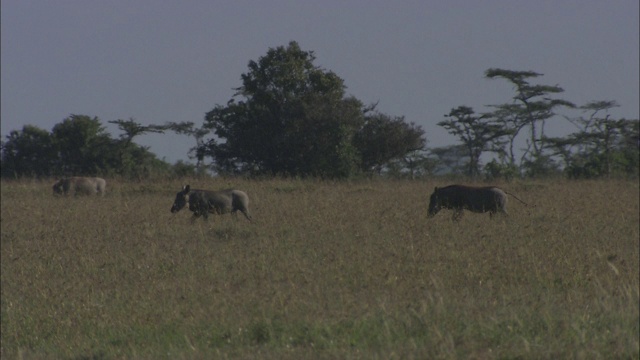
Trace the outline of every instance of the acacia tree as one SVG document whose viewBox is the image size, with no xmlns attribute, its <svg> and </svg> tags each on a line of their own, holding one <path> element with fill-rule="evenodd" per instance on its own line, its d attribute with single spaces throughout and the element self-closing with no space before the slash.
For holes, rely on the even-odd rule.
<svg viewBox="0 0 640 360">
<path fill-rule="evenodd" d="M 149 133 L 164 133 L 167 127 L 158 125 L 151 125 L 145 126 L 137 122 L 132 117 L 128 120 L 124 120 L 120 119 L 107 122 L 117 125 L 122 132 L 119 139 L 115 144 L 117 148 L 119 163 L 116 167 L 116 170 L 119 174 L 135 178 L 145 177 L 149 175 L 148 162 L 152 161 L 155 157 L 144 153 L 149 149 L 138 146 L 132 142 L 135 137 Z"/>
<path fill-rule="evenodd" d="M 507 135 L 509 131 L 493 121 L 489 114 L 475 116 L 472 107 L 460 106 L 458 108 L 452 109 L 448 115 L 444 116 L 450 119 L 438 123 L 438 125 L 446 129 L 453 135 L 459 138 L 464 148 L 469 159 L 466 172 L 469 177 L 474 178 L 478 176 L 480 172 L 480 158 L 483 153 L 488 151 L 501 152 L 503 144 L 499 141 L 501 137 Z"/>
<path fill-rule="evenodd" d="M 527 118 L 521 113 L 519 104 L 504 104 L 500 105 L 489 105 L 490 108 L 496 109 L 488 115 L 493 119 L 495 123 L 505 130 L 505 136 L 504 151 L 499 153 L 502 164 L 514 169 L 518 167 L 518 163 L 516 160 L 515 143 L 520 131 L 528 125 Z M 522 157 L 519 162 L 522 163 Z"/>
<path fill-rule="evenodd" d="M 525 126 L 529 126 L 529 136 L 526 148 L 522 158 L 532 173 L 544 172 L 547 165 L 548 157 L 543 154 L 546 138 L 544 132 L 545 122 L 556 115 L 554 111 L 557 107 L 564 107 L 575 108 L 574 104 L 566 100 L 549 98 L 550 95 L 565 92 L 560 86 L 540 85 L 529 84 L 528 79 L 544 75 L 531 71 L 514 71 L 495 68 L 491 68 L 485 71 L 485 77 L 490 79 L 503 78 L 515 85 L 516 93 L 513 98 L 514 103 L 496 106 L 500 112 L 493 115 L 505 119 L 505 111 L 510 112 L 510 120 L 505 122 L 505 125 L 511 125 L 511 130 L 514 137 Z"/>
<path fill-rule="evenodd" d="M 428 149 L 434 164 L 432 172 L 435 173 L 449 173 L 457 175 L 468 173 L 468 166 L 469 162 L 468 151 L 464 145 L 456 144 L 447 146 L 432 148 Z"/>
<path fill-rule="evenodd" d="M 425 147 L 424 149 L 413 151 L 401 157 L 389 161 L 385 166 L 385 175 L 395 178 L 406 178 L 413 179 L 433 175 L 435 170 L 439 164 L 439 161 L 433 157 L 429 155 L 429 150 Z"/>
<path fill-rule="evenodd" d="M 609 177 L 615 172 L 631 175 L 638 173 L 638 146 L 639 142 L 638 127 L 638 120 L 612 119 L 608 113 L 610 109 L 620 106 L 614 101 L 592 101 L 579 108 L 588 113 L 588 117 L 581 117 L 569 120 L 578 127 L 579 131 L 566 137 L 545 139 L 547 146 L 557 155 L 561 156 L 565 162 L 565 170 L 570 177 L 597 177 L 602 176 Z M 607 114 L 604 116 L 598 115 L 603 112 Z"/>
<path fill-rule="evenodd" d="M 178 134 L 191 136 L 195 139 L 196 145 L 189 149 L 188 156 L 191 159 L 196 159 L 195 172 L 200 175 L 205 173 L 204 165 L 205 149 L 205 136 L 209 134 L 211 130 L 204 127 L 197 128 L 193 122 L 182 122 L 178 123 L 174 122 L 165 123 L 165 128 Z"/>
</svg>

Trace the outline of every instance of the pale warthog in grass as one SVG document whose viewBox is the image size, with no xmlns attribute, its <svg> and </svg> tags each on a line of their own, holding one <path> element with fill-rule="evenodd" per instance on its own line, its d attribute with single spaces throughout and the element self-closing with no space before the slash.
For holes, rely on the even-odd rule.
<svg viewBox="0 0 640 360">
<path fill-rule="evenodd" d="M 188 202 L 189 208 L 193 213 L 192 221 L 202 216 L 206 219 L 209 213 L 216 214 L 222 214 L 231 213 L 235 215 L 237 211 L 241 211 L 250 222 L 252 219 L 248 211 L 249 199 L 245 192 L 238 190 L 232 189 L 217 191 L 191 189 L 190 185 L 185 185 L 181 191 L 177 193 L 172 207 L 170 212 L 175 213 L 182 210 Z"/>
<path fill-rule="evenodd" d="M 53 185 L 53 190 L 54 194 L 75 195 L 91 195 L 98 194 L 104 195 L 106 188 L 106 182 L 104 179 L 96 177 L 70 177 L 68 178 L 62 178 Z"/>
<path fill-rule="evenodd" d="M 463 216 L 463 210 L 480 213 L 489 212 L 491 218 L 497 212 L 508 215 L 506 209 L 507 201 L 507 194 L 512 196 L 522 203 L 526 205 L 522 200 L 518 199 L 515 195 L 508 193 L 501 189 L 493 186 L 483 187 L 476 187 L 460 185 L 451 185 L 441 188 L 436 187 L 430 198 L 428 213 L 429 218 L 433 217 L 442 209 L 450 209 L 454 210 L 453 219 L 457 221 Z"/>
</svg>

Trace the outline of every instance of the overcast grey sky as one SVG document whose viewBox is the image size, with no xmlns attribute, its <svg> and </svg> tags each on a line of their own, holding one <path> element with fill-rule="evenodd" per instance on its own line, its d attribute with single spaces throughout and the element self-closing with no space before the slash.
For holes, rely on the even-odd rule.
<svg viewBox="0 0 640 360">
<path fill-rule="evenodd" d="M 316 52 L 316 65 L 334 72 L 346 81 L 347 93 L 367 103 L 379 102 L 378 110 L 423 126 L 430 147 L 454 144 L 457 140 L 435 124 L 453 108 L 464 104 L 481 113 L 486 105 L 510 102 L 514 89 L 506 81 L 484 79 L 485 69 L 532 70 L 543 74 L 535 83 L 560 86 L 566 90 L 560 97 L 580 105 L 593 100 L 616 100 L 621 106 L 610 113 L 616 118 L 639 118 L 639 67 L 639 0 L 521 1 L 456 1 L 256 1 L 64 0 L 56 1 L 2 0 L 1 5 L 1 137 L 29 123 L 48 130 L 72 113 L 99 117 L 115 138 L 120 132 L 106 121 L 132 118 L 143 124 L 163 124 L 169 121 L 191 121 L 201 125 L 205 114 L 217 104 L 225 104 L 241 84 L 240 76 L 247 71 L 247 63 L 265 55 L 268 49 L 297 41 L 303 50 Z M 166 133 L 135 138 L 137 142 L 171 163 L 187 157 L 187 150 L 196 143 L 189 137 Z M 560 118 L 547 128 L 549 135 L 564 135 L 574 128 Z"/>
</svg>

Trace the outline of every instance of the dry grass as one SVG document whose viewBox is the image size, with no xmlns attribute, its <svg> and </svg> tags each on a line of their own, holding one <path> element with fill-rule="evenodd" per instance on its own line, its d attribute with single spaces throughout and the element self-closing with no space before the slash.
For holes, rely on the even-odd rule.
<svg viewBox="0 0 640 360">
<path fill-rule="evenodd" d="M 72 359 L 315 358 L 409 359 L 500 358 L 639 358 L 639 187 L 637 181 L 538 181 L 504 184 L 504 188 L 537 207 L 527 208 L 512 199 L 509 206 L 510 217 L 490 220 L 487 214 L 466 214 L 460 223 L 452 223 L 450 212 L 443 211 L 433 219 L 426 220 L 428 198 L 436 182 L 381 181 L 341 183 L 298 181 L 193 180 L 191 186 L 214 189 L 237 187 L 249 193 L 254 223 L 227 215 L 190 223 L 188 212 L 170 214 L 169 209 L 181 183 L 109 184 L 105 198 L 53 198 L 49 183 L 32 182 L 2 183 L 1 242 L 1 358 L 6 359 L 68 358 Z"/>
</svg>

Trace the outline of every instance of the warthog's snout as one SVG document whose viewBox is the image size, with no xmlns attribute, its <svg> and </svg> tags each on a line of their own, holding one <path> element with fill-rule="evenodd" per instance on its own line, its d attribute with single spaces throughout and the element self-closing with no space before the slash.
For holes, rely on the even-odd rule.
<svg viewBox="0 0 640 360">
<path fill-rule="evenodd" d="M 170 211 L 172 212 L 170 213 L 175 213 L 181 210 L 185 207 L 189 200 L 188 192 L 190 191 L 189 187 L 184 187 L 182 191 L 178 192 L 175 199 Z"/>
</svg>

